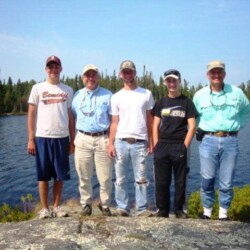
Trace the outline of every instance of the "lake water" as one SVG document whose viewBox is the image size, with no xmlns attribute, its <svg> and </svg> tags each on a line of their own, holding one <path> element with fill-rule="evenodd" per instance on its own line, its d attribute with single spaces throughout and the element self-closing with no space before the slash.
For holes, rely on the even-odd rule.
<svg viewBox="0 0 250 250">
<path fill-rule="evenodd" d="M 27 116 L 0 116 L 0 206 L 5 202 L 9 204 L 14 205 L 21 203 L 20 198 L 23 194 L 25 196 L 29 193 L 33 194 L 34 200 L 39 200 L 38 196 L 35 165 L 35 158 L 27 154 L 26 150 L 27 144 L 27 130 L 26 126 L 27 120 Z M 250 183 L 250 141 L 250 122 L 239 134 L 240 146 L 240 152 L 235 179 L 235 185 L 240 187 Z M 198 190 L 200 185 L 199 163 L 198 146 L 198 142 L 194 139 L 191 146 L 190 171 L 188 182 L 188 193 Z M 63 195 L 62 200 L 65 200 L 71 198 L 79 198 L 78 185 L 78 178 L 75 169 L 73 156 L 70 156 L 71 170 L 71 180 L 64 183 Z M 149 158 L 148 165 L 148 175 L 150 182 L 149 189 L 149 202 L 152 206 L 154 203 L 154 193 L 153 170 L 152 159 Z M 93 179 L 94 198 L 97 198 L 99 190 L 95 175 Z M 130 194 L 132 204 L 134 201 L 134 192 L 132 172 L 131 170 Z M 114 198 L 114 193 L 112 195 Z"/>
</svg>

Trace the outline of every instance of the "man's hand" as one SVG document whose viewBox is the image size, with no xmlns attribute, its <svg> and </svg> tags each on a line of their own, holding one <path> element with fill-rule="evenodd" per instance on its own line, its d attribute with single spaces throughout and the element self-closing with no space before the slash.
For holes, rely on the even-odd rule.
<svg viewBox="0 0 250 250">
<path fill-rule="evenodd" d="M 36 152 L 35 141 L 34 139 L 30 139 L 28 140 L 27 151 L 28 153 L 34 156 L 35 154 L 36 156 Z"/>
<path fill-rule="evenodd" d="M 115 148 L 113 144 L 110 144 L 108 148 L 108 156 L 112 159 L 114 159 L 116 155 Z"/>
</svg>

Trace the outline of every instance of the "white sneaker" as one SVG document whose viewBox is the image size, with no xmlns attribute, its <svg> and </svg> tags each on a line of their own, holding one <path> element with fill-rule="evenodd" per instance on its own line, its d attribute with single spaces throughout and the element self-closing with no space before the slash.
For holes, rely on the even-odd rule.
<svg viewBox="0 0 250 250">
<path fill-rule="evenodd" d="M 55 208 L 53 208 L 52 212 L 52 216 L 55 217 L 61 218 L 64 217 L 68 217 L 68 213 L 62 210 L 60 206 L 59 206 Z"/>
<path fill-rule="evenodd" d="M 147 209 L 144 210 L 136 213 L 137 216 L 142 217 L 152 217 L 153 215 L 154 214 Z"/>
<path fill-rule="evenodd" d="M 39 219 L 42 219 L 51 218 L 51 211 L 50 213 L 49 209 L 44 208 L 40 210 L 39 213 Z"/>
</svg>

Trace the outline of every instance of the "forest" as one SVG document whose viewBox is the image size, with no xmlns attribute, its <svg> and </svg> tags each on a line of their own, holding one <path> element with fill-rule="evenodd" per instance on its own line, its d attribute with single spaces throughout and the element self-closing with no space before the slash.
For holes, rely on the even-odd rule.
<svg viewBox="0 0 250 250">
<path fill-rule="evenodd" d="M 28 105 L 27 103 L 32 86 L 37 83 L 35 80 L 27 81 L 22 82 L 19 78 L 15 84 L 12 80 L 10 76 L 7 81 L 0 79 L 0 115 L 5 114 L 22 114 L 28 112 Z M 156 101 L 165 95 L 167 90 L 163 83 L 163 79 L 161 76 L 158 83 L 155 82 L 152 76 L 152 72 L 149 72 L 144 69 L 142 76 L 137 76 L 137 81 L 138 85 L 151 90 Z M 123 87 L 123 83 L 119 77 L 118 78 L 114 70 L 113 75 L 109 76 L 102 73 L 100 74 L 99 85 L 109 89 L 113 94 L 119 90 Z M 201 88 L 204 87 L 201 83 L 195 85 L 191 85 L 185 78 L 182 81 L 181 89 L 182 93 L 189 97 L 189 98 L 193 98 L 194 93 Z M 60 81 L 72 87 L 75 93 L 79 89 L 83 88 L 84 86 L 81 79 L 81 75 L 77 75 L 73 78 L 63 76 Z M 246 84 L 242 83 L 238 84 L 237 86 L 242 89 L 248 98 L 250 100 L 250 80 L 248 80 Z"/>
</svg>

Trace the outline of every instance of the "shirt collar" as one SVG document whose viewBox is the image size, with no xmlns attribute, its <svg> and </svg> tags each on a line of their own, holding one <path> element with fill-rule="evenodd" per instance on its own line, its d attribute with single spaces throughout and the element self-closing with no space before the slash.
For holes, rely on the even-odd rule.
<svg viewBox="0 0 250 250">
<path fill-rule="evenodd" d="M 84 90 L 86 94 L 92 95 L 98 92 L 100 88 L 99 84 L 94 90 L 90 90 L 85 87 Z"/>
</svg>

